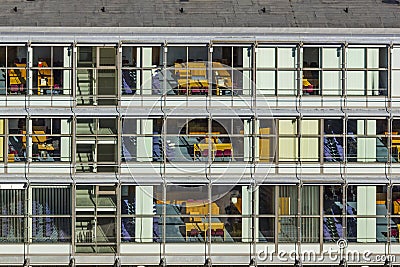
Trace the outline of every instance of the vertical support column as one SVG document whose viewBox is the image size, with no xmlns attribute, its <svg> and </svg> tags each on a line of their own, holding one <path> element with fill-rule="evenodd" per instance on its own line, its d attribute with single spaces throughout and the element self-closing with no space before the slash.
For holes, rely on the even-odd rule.
<svg viewBox="0 0 400 267">
<path fill-rule="evenodd" d="M 117 95 L 117 104 L 119 108 L 121 105 L 122 84 L 122 50 L 121 41 L 118 45 L 117 50 L 117 61 L 116 59 L 117 67 Z"/>
<path fill-rule="evenodd" d="M 347 197 L 348 185 L 346 180 L 345 183 L 342 188 L 342 201 L 343 205 L 342 212 L 342 223 L 343 227 L 342 238 L 346 239 L 347 240 L 347 203 Z"/>
<path fill-rule="evenodd" d="M 167 69 L 167 51 L 168 53 L 167 43 L 164 43 L 164 46 L 162 46 L 163 51 L 162 56 L 163 54 L 163 71 L 162 69 L 163 77 L 163 89 L 162 94 L 163 100 L 161 104 L 162 105 L 161 108 L 162 110 L 166 105 L 167 93 L 167 81 L 168 77 L 170 77 L 171 73 L 170 75 L 171 70 L 169 69 Z"/>
<path fill-rule="evenodd" d="M 296 68 L 297 78 L 297 93 L 296 91 L 297 99 L 296 103 L 297 108 L 301 108 L 302 102 L 302 89 L 303 85 L 302 81 L 303 77 L 302 67 L 303 57 L 303 44 L 302 42 L 298 44 L 297 51 L 298 52 Z"/>
<path fill-rule="evenodd" d="M 324 226 L 324 216 L 323 218 L 324 212 L 324 186 L 319 186 L 319 226 L 319 236 L 320 250 L 322 253 L 324 246 L 324 230 L 323 232 Z M 340 236 L 339 238 L 341 238 Z"/>
<path fill-rule="evenodd" d="M 387 100 L 386 107 L 389 112 L 391 112 L 392 104 L 392 94 L 393 96 L 392 87 L 392 67 L 393 49 L 393 43 L 391 43 L 389 47 L 388 45 L 388 54 L 387 69 L 388 73 L 387 88 Z"/>
<path fill-rule="evenodd" d="M 257 57 L 258 49 L 258 45 L 257 41 L 254 45 L 253 43 L 252 52 L 251 71 L 252 75 L 251 84 L 251 89 L 252 103 L 252 107 L 255 109 L 257 106 L 257 89 L 256 85 L 257 75 Z"/>
<path fill-rule="evenodd" d="M 116 256 L 118 257 L 120 256 L 121 248 L 120 250 L 121 240 L 121 196 L 120 198 L 121 192 L 121 186 L 120 182 L 119 182 L 115 184 L 115 192 L 117 205 L 116 210 L 116 231 L 116 243 L 117 241 L 116 248 Z"/>
<path fill-rule="evenodd" d="M 274 188 L 274 212 L 275 216 L 274 223 L 274 241 L 275 247 L 274 251 L 278 251 L 279 247 L 278 246 L 280 229 L 281 225 L 280 226 L 280 221 L 279 214 L 280 216 L 279 197 L 279 186 L 275 185 Z"/>
<path fill-rule="evenodd" d="M 136 192 L 135 197 L 136 195 L 135 209 L 137 217 L 136 216 L 135 231 L 135 242 L 139 242 L 143 243 L 147 242 L 153 242 L 153 186 L 136 186 Z"/>
<path fill-rule="evenodd" d="M 343 98 L 342 104 L 343 102 L 342 107 L 346 107 L 347 105 L 347 62 L 348 44 L 347 42 L 342 45 L 343 52 L 342 53 L 342 100 Z"/>
<path fill-rule="evenodd" d="M 76 71 L 77 65 L 77 58 L 78 60 L 77 53 L 77 49 L 76 44 L 75 42 L 72 46 L 72 81 L 71 79 L 72 85 L 72 98 L 73 103 L 71 103 L 73 107 L 76 107 L 77 103 L 76 99 L 77 77 L 77 69 Z"/>
<path fill-rule="evenodd" d="M 387 206 L 386 212 L 387 211 L 386 217 L 387 219 L 387 233 L 390 233 L 387 237 L 387 243 L 385 253 L 385 255 L 391 255 L 391 223 L 392 205 L 390 204 Z M 386 203 L 393 203 L 392 202 L 392 184 L 388 184 L 387 187 L 387 191 L 386 189 L 387 194 L 386 199 Z"/>
<path fill-rule="evenodd" d="M 31 137 L 33 132 L 32 129 L 32 123 L 30 119 L 30 118 L 29 114 L 26 118 L 25 136 L 26 140 L 26 162 L 28 163 L 28 167 L 29 167 L 29 163 L 32 162 L 32 139 Z"/>
<path fill-rule="evenodd" d="M 252 153 L 251 149 L 253 146 L 252 133 L 252 129 L 251 125 L 252 121 L 253 120 L 248 119 L 244 120 L 244 145 L 243 149 L 244 153 L 244 159 L 242 159 L 246 162 L 248 162 L 252 160 Z"/>
<path fill-rule="evenodd" d="M 301 252 L 302 232 L 301 226 L 302 224 L 302 215 L 301 217 L 302 211 L 302 197 L 303 185 L 301 181 L 297 187 L 298 188 L 297 195 L 297 243 L 296 241 L 297 247 L 297 251 L 296 258 L 300 258 Z"/>
<path fill-rule="evenodd" d="M 71 244 L 70 257 L 73 258 L 75 253 L 76 247 L 76 237 L 75 239 L 76 229 L 75 225 L 76 223 L 76 185 L 74 181 L 71 186 L 71 202 L 72 200 L 71 206 L 72 210 L 70 211 L 72 212 L 71 217 L 71 230 L 72 228 L 71 235 Z"/>
<path fill-rule="evenodd" d="M 74 180 L 74 176 L 76 172 L 76 157 L 77 145 L 76 128 L 77 120 L 75 115 L 75 113 L 71 119 L 72 126 L 71 124 L 71 133 L 72 131 L 71 138 L 71 175 L 73 180 Z"/>
<path fill-rule="evenodd" d="M 33 53 L 32 48 L 30 45 L 30 43 L 28 43 L 27 52 L 28 53 L 27 58 L 27 93 L 28 95 L 32 95 L 33 93 L 33 77 L 31 67 L 32 69 L 33 61 Z"/>
<path fill-rule="evenodd" d="M 209 45 L 208 62 L 208 91 L 206 104 L 206 108 L 211 107 L 212 96 L 213 86 L 213 46 L 212 40 Z"/>
</svg>

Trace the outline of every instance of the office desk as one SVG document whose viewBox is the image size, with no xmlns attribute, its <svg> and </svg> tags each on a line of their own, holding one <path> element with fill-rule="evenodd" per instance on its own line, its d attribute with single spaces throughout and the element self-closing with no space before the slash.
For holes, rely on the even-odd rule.
<svg viewBox="0 0 400 267">
<path fill-rule="evenodd" d="M 188 240 L 188 235 L 189 237 L 192 230 L 197 230 L 202 237 L 206 238 L 207 232 L 207 231 L 211 230 L 211 234 L 219 229 L 223 231 L 223 235 L 222 237 L 224 241 L 225 239 L 225 232 L 224 223 L 220 222 L 210 222 L 212 223 L 204 222 L 191 222 L 185 224 L 186 240 Z"/>
<path fill-rule="evenodd" d="M 212 143 L 211 145 L 212 153 L 213 151 L 212 155 L 213 159 L 215 157 L 214 153 L 218 151 L 230 150 L 231 152 L 231 156 L 233 159 L 233 147 L 231 143 Z M 204 151 L 209 149 L 209 144 L 207 143 L 201 143 L 197 144 L 194 144 L 194 153 L 196 156 L 196 153 L 202 155 Z"/>
</svg>

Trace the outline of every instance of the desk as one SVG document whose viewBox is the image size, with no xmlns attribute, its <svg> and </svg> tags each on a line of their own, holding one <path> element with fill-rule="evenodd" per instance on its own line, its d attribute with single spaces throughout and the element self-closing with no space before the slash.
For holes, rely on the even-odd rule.
<svg viewBox="0 0 400 267">
<path fill-rule="evenodd" d="M 38 149 L 40 150 L 53 151 L 55 150 L 52 144 L 46 144 L 47 138 L 47 136 L 45 136 L 45 131 L 37 130 L 33 130 L 33 134 L 35 134 L 31 136 L 32 140 L 33 143 L 37 143 L 38 145 Z M 26 131 L 22 131 L 22 134 L 24 134 L 22 137 L 23 147 L 26 148 Z"/>
<path fill-rule="evenodd" d="M 212 157 L 222 157 L 224 156 L 223 152 L 226 150 L 230 150 L 230 157 L 234 158 L 233 157 L 233 148 L 231 143 L 213 143 L 211 144 L 212 152 Z M 194 153 L 196 156 L 196 153 L 202 155 L 204 154 L 204 151 L 209 149 L 209 144 L 207 143 L 201 143 L 199 144 L 194 144 Z M 222 155 L 218 155 L 217 151 L 221 151 L 222 153 Z"/>
<path fill-rule="evenodd" d="M 207 233 L 207 231 L 211 230 L 211 235 L 215 237 L 217 232 L 219 237 L 221 232 L 223 240 L 225 240 L 225 232 L 224 223 L 220 222 L 210 222 L 212 223 L 204 222 L 198 222 L 200 223 L 194 222 L 190 222 L 192 223 L 185 223 L 186 240 L 189 238 L 187 237 L 191 235 L 192 230 L 198 231 L 200 235 L 204 237 L 205 240 Z"/>
<path fill-rule="evenodd" d="M 197 201 L 193 202 L 186 202 L 186 214 L 195 215 L 205 215 L 209 214 L 209 204 L 202 201 Z M 211 214 L 214 215 L 219 215 L 220 213 L 218 205 L 215 203 L 211 203 Z"/>
<path fill-rule="evenodd" d="M 177 94 L 186 94 L 187 91 L 189 95 L 206 94 L 208 93 L 208 80 L 204 79 L 197 79 L 199 80 L 193 79 L 179 79 L 177 80 L 178 84 L 178 89 L 185 89 L 183 90 L 179 90 Z"/>
</svg>

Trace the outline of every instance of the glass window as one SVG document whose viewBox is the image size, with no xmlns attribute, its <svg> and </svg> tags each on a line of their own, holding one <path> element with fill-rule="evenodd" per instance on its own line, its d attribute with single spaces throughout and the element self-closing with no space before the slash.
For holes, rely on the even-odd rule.
<svg viewBox="0 0 400 267">
<path fill-rule="evenodd" d="M 162 189 L 160 186 L 136 186 L 130 185 L 121 187 L 121 210 L 122 214 L 121 223 L 121 236 L 122 242 L 160 242 L 162 238 L 162 221 L 160 216 L 163 212 Z M 174 209 L 172 205 L 166 204 L 167 212 Z M 167 233 L 169 228 L 173 228 L 170 223 L 177 219 L 173 218 L 167 226 Z"/>
<path fill-rule="evenodd" d="M 26 94 L 27 82 L 27 48 L 24 46 L 18 47 L 20 46 L 8 46 L 6 52 L 7 50 L 7 69 L 0 70 L 3 74 L 2 76 L 7 78 L 7 94 L 18 95 Z"/>
<path fill-rule="evenodd" d="M 162 51 L 163 51 L 162 47 L 140 47 L 124 46 L 122 49 L 122 95 L 129 95 L 140 94 L 144 95 L 155 94 L 161 94 L 164 87 L 164 74 L 168 72 L 162 70 Z M 167 89 L 170 89 L 169 83 L 167 83 Z"/>
<path fill-rule="evenodd" d="M 347 85 L 348 95 L 370 95 L 374 96 L 383 95 L 387 95 L 388 75 L 387 76 L 388 58 L 388 51 L 386 47 L 380 47 L 378 48 L 370 47 L 368 48 L 348 48 L 347 59 L 347 67 L 348 71 L 347 76 Z"/>
<path fill-rule="evenodd" d="M 359 120 L 349 119 L 347 125 L 347 147 L 348 161 L 359 162 L 387 162 L 388 158 L 387 127 L 387 120 Z"/>
<path fill-rule="evenodd" d="M 387 197 L 387 186 L 380 186 L 366 185 L 364 186 L 348 186 L 346 211 L 347 211 L 347 234 L 349 242 L 375 243 L 376 242 L 387 242 L 388 238 L 388 222 L 386 216 L 388 207 L 386 203 Z M 396 229 L 396 225 L 391 219 L 390 222 L 391 228 Z"/>
<path fill-rule="evenodd" d="M 275 120 L 269 119 L 261 119 L 256 123 L 259 125 L 258 130 L 258 134 L 259 134 L 256 138 L 256 142 L 255 153 L 256 159 L 261 162 L 273 162 L 275 158 L 276 146 L 276 129 Z M 258 150 L 257 148 L 258 145 Z"/>
<path fill-rule="evenodd" d="M 394 47 L 392 50 L 392 96 L 397 97 L 399 97 L 400 95 L 400 47 Z"/>
<path fill-rule="evenodd" d="M 319 120 L 302 120 L 301 122 L 300 135 L 298 132 L 298 121 L 295 119 L 291 120 L 279 120 L 279 161 L 296 161 L 300 155 L 300 160 L 305 161 L 319 161 Z"/>
<path fill-rule="evenodd" d="M 69 187 L 61 187 L 53 186 L 50 188 L 45 187 L 39 188 L 32 188 L 32 242 L 70 242 L 71 236 L 71 193 Z"/>
<path fill-rule="evenodd" d="M 298 198 L 297 200 L 298 192 L 298 186 L 279 186 L 278 209 L 278 242 L 287 243 L 287 242 L 292 243 L 297 241 L 298 237 L 298 233 L 297 229 L 298 223 L 297 215 L 298 209 Z"/>
<path fill-rule="evenodd" d="M 110 118 L 108 119 L 104 118 L 100 119 L 84 119 L 78 118 L 76 128 L 77 135 L 76 148 L 76 152 L 77 172 L 114 172 L 117 168 L 116 164 L 117 162 L 117 142 L 116 131 L 118 120 Z"/>
<path fill-rule="evenodd" d="M 400 162 L 400 121 L 398 118 L 394 118 L 392 121 L 392 128 L 391 137 L 383 138 L 382 138 L 388 146 L 389 144 L 389 139 L 391 138 L 390 142 L 392 150 L 392 154 L 391 161 L 394 162 Z"/>
<path fill-rule="evenodd" d="M 236 46 L 232 47 L 226 46 L 213 46 L 212 53 L 212 63 L 213 95 L 250 95 L 252 86 L 251 70 L 252 48 L 244 46 Z"/>
<path fill-rule="evenodd" d="M 146 162 L 151 161 L 156 161 L 158 162 L 163 160 L 163 140 L 161 136 L 163 122 L 162 119 L 123 119 L 122 130 L 122 160 L 127 162 L 132 161 Z M 174 145 L 167 143 L 166 156 L 173 158 L 175 153 L 172 153 Z"/>
<path fill-rule="evenodd" d="M 0 221 L 1 225 L 0 230 L 0 242 L 5 243 L 19 243 L 24 242 L 25 234 L 25 223 L 24 215 L 26 211 L 26 207 L 25 190 L 19 189 L 0 189 L 0 214 L 1 216 Z"/>
<path fill-rule="evenodd" d="M 116 59 L 117 55 L 115 47 L 88 47 L 82 46 L 78 48 L 78 54 L 76 76 L 77 74 L 77 89 L 76 96 L 78 105 L 116 105 L 117 89 L 118 85 L 117 84 L 118 78 L 116 68 Z"/>
<path fill-rule="evenodd" d="M 94 186 L 90 185 L 78 185 L 76 188 L 76 212 L 75 231 L 76 253 L 115 253 L 116 249 L 116 201 L 117 195 L 115 186 L 99 185 Z"/>
<path fill-rule="evenodd" d="M 320 209 L 320 186 L 303 186 L 301 190 L 302 190 L 301 194 L 301 205 L 302 219 L 301 228 L 302 238 L 302 242 L 312 243 L 319 242 L 320 225 L 319 221 Z"/>
<path fill-rule="evenodd" d="M 211 238 L 216 242 L 250 242 L 252 239 L 251 225 L 252 203 L 253 194 L 250 186 L 216 185 L 212 187 L 212 193 L 213 201 L 211 204 L 211 210 L 214 210 L 211 215 L 212 215 L 210 226 L 211 230 Z"/>
<path fill-rule="evenodd" d="M 32 124 L 32 133 L 28 135 L 32 141 L 32 157 L 33 161 L 49 162 L 60 161 L 69 162 L 71 159 L 71 119 L 60 119 L 38 118 L 32 118 L 31 122 Z"/>
<path fill-rule="evenodd" d="M 342 162 L 344 159 L 344 155 L 343 120 L 341 119 L 324 119 L 324 140 L 323 138 L 324 145 L 324 162 Z"/>
<path fill-rule="evenodd" d="M 26 160 L 26 119 L 24 118 L 17 119 L 8 119 L 8 129 L 9 133 L 8 140 L 8 162 L 11 163 L 17 162 L 21 162 Z"/>
<path fill-rule="evenodd" d="M 320 48 L 312 47 L 304 47 L 303 50 L 303 95 L 318 95 L 320 86 L 319 84 L 320 76 Z"/>
<path fill-rule="evenodd" d="M 269 95 L 274 95 L 277 93 L 281 95 L 295 95 L 297 86 L 296 83 L 296 72 L 295 70 L 297 62 L 297 49 L 294 47 L 257 47 L 256 75 L 257 77 L 256 88 L 258 94 Z"/>
<path fill-rule="evenodd" d="M 0 162 L 4 162 L 4 143 L 6 139 L 5 138 L 5 130 L 4 132 L 5 121 L 4 119 L 0 119 Z"/>
</svg>

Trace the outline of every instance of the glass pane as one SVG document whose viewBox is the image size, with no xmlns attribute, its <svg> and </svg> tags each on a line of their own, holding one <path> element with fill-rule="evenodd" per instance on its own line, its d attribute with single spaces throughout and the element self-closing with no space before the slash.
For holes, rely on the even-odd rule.
<svg viewBox="0 0 400 267">
<path fill-rule="evenodd" d="M 115 66 L 116 58 L 116 48 L 108 47 L 101 47 L 100 49 L 99 47 L 100 59 L 100 66 Z"/>
<path fill-rule="evenodd" d="M 80 67 L 95 67 L 96 65 L 96 47 L 78 47 L 78 53 L 77 66 Z"/>
<path fill-rule="evenodd" d="M 6 67 L 6 48 L 5 46 L 1 46 L 0 49 L 0 67 Z"/>
<path fill-rule="evenodd" d="M 342 215 L 343 204 L 343 190 L 342 186 L 336 185 L 332 185 L 328 186 L 324 186 L 324 198 L 323 202 L 324 208 L 324 214 L 327 215 Z"/>
<path fill-rule="evenodd" d="M 173 66 L 177 64 L 187 63 L 187 48 L 185 47 L 168 47 L 167 62 L 167 66 Z"/>
<path fill-rule="evenodd" d="M 24 215 L 25 207 L 26 203 L 25 202 L 25 191 L 23 190 L 16 190 L 9 189 L 5 190 L 0 190 L 0 214 L 5 216 L 10 215 Z"/>
<path fill-rule="evenodd" d="M 7 49 L 7 67 L 26 67 L 27 59 L 27 47 L 25 46 L 8 46 Z"/>
<path fill-rule="evenodd" d="M 322 48 L 322 67 L 325 68 L 340 68 L 342 63 L 342 56 L 341 49 L 340 47 L 338 48 Z"/>
<path fill-rule="evenodd" d="M 70 188 L 32 188 L 32 215 L 71 215 L 71 197 Z"/>
<path fill-rule="evenodd" d="M 278 94 L 285 95 L 295 95 L 296 93 L 297 88 L 296 81 L 296 72 L 292 71 L 279 71 L 278 74 Z"/>
<path fill-rule="evenodd" d="M 51 51 L 51 47 L 33 47 L 33 66 L 36 67 L 50 67 L 52 66 Z"/>
<path fill-rule="evenodd" d="M 0 95 L 4 95 L 6 94 L 6 90 L 8 82 L 8 79 L 6 78 L 7 70 L 5 69 L 0 69 Z"/>
<path fill-rule="evenodd" d="M 367 48 L 367 68 L 379 68 L 379 48 Z"/>
<path fill-rule="evenodd" d="M 319 186 L 304 186 L 302 189 L 302 194 L 301 198 L 302 206 L 302 215 L 319 215 L 320 213 L 320 190 Z"/>
<path fill-rule="evenodd" d="M 278 68 L 295 68 L 297 63 L 296 61 L 297 59 L 297 51 L 296 47 L 292 47 L 294 48 L 278 48 Z"/>
<path fill-rule="evenodd" d="M 274 234 L 275 224 L 274 226 L 275 219 L 273 218 L 260 218 L 258 219 L 259 225 L 259 234 L 257 242 L 274 242 Z"/>
<path fill-rule="evenodd" d="M 347 67 L 350 68 L 365 68 L 365 49 L 363 48 L 348 48 L 347 61 Z"/>
<path fill-rule="evenodd" d="M 344 226 L 344 221 L 342 217 L 324 217 L 323 220 L 323 236 L 324 242 L 335 242 L 340 239 L 344 237 L 344 231 L 343 224 Z M 352 230 L 354 229 L 353 227 Z"/>
<path fill-rule="evenodd" d="M 225 66 L 232 66 L 232 47 L 221 47 L 213 46 L 213 50 L 212 57 L 213 62 L 218 62 Z"/>
<path fill-rule="evenodd" d="M 191 62 L 207 62 L 208 60 L 208 49 L 205 45 L 204 47 L 188 47 L 188 61 Z"/>
<path fill-rule="evenodd" d="M 302 242 L 309 243 L 314 243 L 319 242 L 320 238 L 319 237 L 320 227 L 319 218 L 302 218 L 301 223 L 302 223 L 301 228 L 301 236 Z"/>
<path fill-rule="evenodd" d="M 44 217 L 32 217 L 32 242 L 71 242 L 71 218 L 66 218 Z"/>
<path fill-rule="evenodd" d="M 276 83 L 275 76 L 276 72 L 274 71 L 257 71 L 257 84 L 256 82 L 257 88 L 257 94 L 274 95 L 275 95 L 275 91 Z"/>
<path fill-rule="evenodd" d="M 259 186 L 258 190 L 259 200 L 259 205 L 258 210 L 259 208 L 259 214 L 271 214 L 271 215 L 275 213 L 275 186 Z"/>
<path fill-rule="evenodd" d="M 341 95 L 342 93 L 342 75 L 341 71 L 323 71 L 322 74 L 322 89 L 323 95 Z"/>
<path fill-rule="evenodd" d="M 347 74 L 347 90 L 349 95 L 364 95 L 365 91 L 365 72 L 363 71 L 348 71 Z"/>
<path fill-rule="evenodd" d="M 320 60 L 320 48 L 314 47 L 304 47 L 303 50 L 303 68 L 319 68 L 320 66 L 319 62 Z"/>
<path fill-rule="evenodd" d="M 275 60 L 275 48 L 260 48 L 262 47 L 258 48 L 257 59 L 257 68 L 275 68 L 276 65 Z"/>
<path fill-rule="evenodd" d="M 252 48 L 250 47 L 233 47 L 233 67 L 236 68 L 250 68 L 251 66 L 251 62 Z"/>
<path fill-rule="evenodd" d="M 298 190 L 297 186 L 279 186 L 279 200 L 278 198 L 279 204 L 278 202 L 279 209 L 278 211 L 279 215 L 295 215 L 297 214 L 298 206 Z"/>
<path fill-rule="evenodd" d="M 395 70 L 391 72 L 393 73 L 392 77 L 392 96 L 396 97 L 400 97 L 400 70 Z"/>
<path fill-rule="evenodd" d="M 400 69 L 400 47 L 395 47 L 394 49 L 393 47 L 392 58 L 392 68 L 396 69 Z"/>
</svg>

